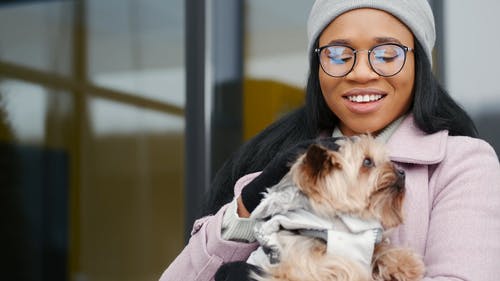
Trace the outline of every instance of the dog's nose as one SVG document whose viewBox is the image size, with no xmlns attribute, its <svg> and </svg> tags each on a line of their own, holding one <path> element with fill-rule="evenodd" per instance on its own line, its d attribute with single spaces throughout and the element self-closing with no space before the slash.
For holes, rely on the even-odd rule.
<svg viewBox="0 0 500 281">
<path fill-rule="evenodd" d="M 404 170 L 397 168 L 394 170 L 396 171 L 397 179 L 395 185 L 396 188 L 401 191 L 404 190 L 405 182 L 405 174 Z"/>
<path fill-rule="evenodd" d="M 404 170 L 397 168 L 396 171 L 397 175 L 400 180 L 404 180 L 405 178 L 405 174 Z"/>
</svg>

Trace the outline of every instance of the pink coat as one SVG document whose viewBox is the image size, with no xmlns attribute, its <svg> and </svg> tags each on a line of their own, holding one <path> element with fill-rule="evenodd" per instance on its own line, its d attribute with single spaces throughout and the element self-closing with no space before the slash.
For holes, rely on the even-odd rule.
<svg viewBox="0 0 500 281">
<path fill-rule="evenodd" d="M 394 231 L 391 238 L 392 244 L 409 246 L 423 257 L 427 271 L 424 280 L 457 281 L 500 281 L 500 168 L 498 158 L 490 145 L 481 140 L 467 137 L 449 136 L 445 130 L 428 136 L 416 127 L 410 115 L 394 133 L 388 142 L 391 159 L 399 164 L 406 171 L 407 195 L 404 206 L 406 222 Z M 227 204 L 217 214 L 199 219 L 195 222 L 189 243 L 181 253 L 170 265 L 162 275 L 159 281 L 196 280 L 212 280 L 216 271 L 223 263 L 238 260 L 245 260 L 258 245 L 221 240 L 221 223 Z M 243 187 L 257 175 L 251 174 L 241 178 L 235 185 L 235 196 L 239 195 Z"/>
</svg>

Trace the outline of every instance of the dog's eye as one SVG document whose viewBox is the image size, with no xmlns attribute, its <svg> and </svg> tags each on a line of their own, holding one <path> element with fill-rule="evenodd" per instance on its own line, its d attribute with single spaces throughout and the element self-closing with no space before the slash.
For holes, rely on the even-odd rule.
<svg viewBox="0 0 500 281">
<path fill-rule="evenodd" d="M 368 157 L 364 159 L 363 162 L 363 166 L 366 167 L 370 168 L 374 166 L 374 164 L 371 158 Z"/>
</svg>

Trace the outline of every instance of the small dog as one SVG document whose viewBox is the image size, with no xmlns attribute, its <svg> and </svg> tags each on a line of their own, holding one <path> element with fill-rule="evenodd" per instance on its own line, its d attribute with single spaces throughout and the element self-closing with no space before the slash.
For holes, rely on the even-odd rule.
<svg viewBox="0 0 500 281">
<path fill-rule="evenodd" d="M 377 142 L 370 135 L 338 140 L 339 147 L 338 151 L 330 150 L 320 145 L 314 144 L 293 164 L 289 172 L 279 184 L 268 189 L 266 196 L 252 213 L 251 217 L 260 220 L 256 228 L 256 237 L 262 246 L 251 255 L 246 263 L 229 264 L 222 267 L 217 274 L 221 280 L 295 281 L 323 281 L 327 280 L 346 281 L 378 281 L 387 280 L 414 281 L 422 279 L 425 270 L 421 258 L 409 249 L 392 247 L 386 237 L 388 230 L 397 226 L 403 222 L 402 207 L 405 193 L 404 182 L 404 172 L 400 170 L 390 161 L 383 145 Z"/>
</svg>

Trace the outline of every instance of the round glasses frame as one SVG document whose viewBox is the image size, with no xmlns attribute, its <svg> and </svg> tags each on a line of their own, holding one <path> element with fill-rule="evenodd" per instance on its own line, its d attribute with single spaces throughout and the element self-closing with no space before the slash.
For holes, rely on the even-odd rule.
<svg viewBox="0 0 500 281">
<path fill-rule="evenodd" d="M 380 76 L 385 77 L 390 77 L 394 76 L 400 72 L 403 68 L 405 64 L 407 56 L 407 52 L 415 50 L 411 48 L 401 44 L 393 43 L 386 43 L 382 44 L 376 45 L 371 48 L 367 50 L 357 50 L 349 46 L 340 44 L 332 44 L 323 46 L 315 49 L 314 52 L 317 54 L 319 62 L 323 71 L 328 75 L 332 77 L 339 78 L 347 76 L 353 70 L 357 60 L 357 53 L 365 51 L 367 52 L 369 64 L 372 70 Z M 396 72 L 392 74 L 386 75 L 379 73 L 373 65 L 370 55 L 373 51 L 373 50 L 383 46 L 394 46 L 399 47 L 403 51 L 404 55 L 403 61 L 400 68 Z M 353 62 L 351 67 L 345 74 L 341 75 L 333 75 L 326 70 L 321 60 L 321 54 L 323 50 L 329 47 L 335 47 L 333 46 L 343 47 L 351 49 L 353 53 L 354 57 Z"/>
</svg>

